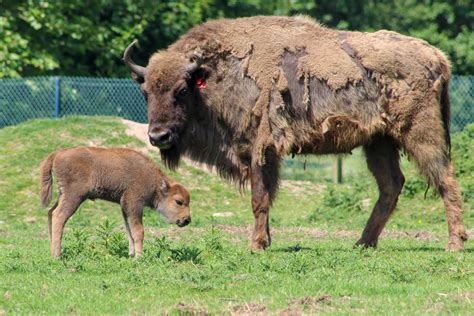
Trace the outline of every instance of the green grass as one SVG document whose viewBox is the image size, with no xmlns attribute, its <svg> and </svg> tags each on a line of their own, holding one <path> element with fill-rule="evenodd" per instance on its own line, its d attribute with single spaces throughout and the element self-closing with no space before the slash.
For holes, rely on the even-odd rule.
<svg viewBox="0 0 474 316">
<path fill-rule="evenodd" d="M 139 259 L 129 259 L 119 206 L 103 201 L 86 201 L 66 226 L 62 260 L 50 259 L 46 219 L 48 211 L 39 207 L 38 167 L 48 153 L 60 148 L 79 145 L 122 146 L 144 150 L 144 143 L 126 135 L 124 126 L 118 119 L 95 117 L 70 117 L 58 120 L 37 120 L 0 130 L 0 313 L 51 314 L 131 314 L 268 313 L 338 313 L 400 314 L 441 313 L 468 314 L 473 312 L 474 288 L 474 246 L 469 241 L 463 253 L 446 253 L 447 231 L 443 206 L 439 198 L 430 193 L 423 199 L 426 185 L 409 162 L 403 159 L 402 164 L 407 181 L 396 212 L 388 224 L 377 250 L 361 251 L 352 247 L 363 228 L 377 197 L 376 185 L 367 170 L 360 150 L 344 159 L 344 185 L 330 184 L 331 157 L 308 157 L 305 171 L 301 157 L 284 163 L 282 188 L 271 212 L 272 247 L 264 252 L 252 252 L 247 247 L 253 222 L 249 192 L 241 196 L 236 187 L 202 170 L 184 164 L 176 173 L 163 168 L 155 151 L 148 153 L 166 172 L 191 190 L 193 223 L 185 228 L 166 226 L 154 210 L 146 210 L 144 220 L 146 230 L 144 256 Z M 474 141 L 474 124 L 463 133 L 454 136 L 453 154 L 459 181 L 463 190 L 466 227 L 472 229 L 474 200 L 474 160 L 472 156 Z M 214 216 L 229 211 L 232 217 Z"/>
</svg>

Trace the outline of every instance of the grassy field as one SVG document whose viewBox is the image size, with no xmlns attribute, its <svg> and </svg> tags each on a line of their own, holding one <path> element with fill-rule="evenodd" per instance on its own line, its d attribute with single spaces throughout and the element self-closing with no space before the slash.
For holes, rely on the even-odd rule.
<svg viewBox="0 0 474 316">
<path fill-rule="evenodd" d="M 469 240 L 463 253 L 446 253 L 447 229 L 441 200 L 430 192 L 423 198 L 426 185 L 406 159 L 402 162 L 407 181 L 396 212 L 386 228 L 377 250 L 352 249 L 353 245 L 362 230 L 377 196 L 376 185 L 367 170 L 360 151 L 346 158 L 344 164 L 344 185 L 330 184 L 330 158 L 307 157 L 306 170 L 302 169 L 304 158 L 285 161 L 282 186 L 271 215 L 273 246 L 265 252 L 252 252 L 247 247 L 253 222 L 249 192 L 240 195 L 237 187 L 195 167 L 184 165 L 176 172 L 165 171 L 191 190 L 193 222 L 186 228 L 168 227 L 153 210 L 146 209 L 144 257 L 130 260 L 119 205 L 101 201 L 87 201 L 66 225 L 62 259 L 50 259 L 47 231 L 47 210 L 39 208 L 39 163 L 53 150 L 78 145 L 123 146 L 146 151 L 144 143 L 124 133 L 126 128 L 119 119 L 94 117 L 71 117 L 58 120 L 37 120 L 0 130 L 0 314 L 223 314 L 312 314 L 316 313 L 423 314 L 472 314 L 474 310 L 474 244 Z M 453 154 L 465 204 L 465 223 L 472 236 L 474 219 L 474 124 L 464 132 L 454 136 Z M 148 154 L 162 166 L 156 151 Z"/>
</svg>

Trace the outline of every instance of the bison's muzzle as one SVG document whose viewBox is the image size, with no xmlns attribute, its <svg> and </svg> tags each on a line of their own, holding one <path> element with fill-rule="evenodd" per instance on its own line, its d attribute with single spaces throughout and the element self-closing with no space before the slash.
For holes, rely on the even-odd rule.
<svg viewBox="0 0 474 316">
<path fill-rule="evenodd" d="M 150 143 L 154 146 L 155 146 L 161 149 L 168 149 L 172 147 L 173 141 L 173 136 L 171 130 L 167 129 L 163 130 L 163 129 L 156 130 L 158 129 L 154 128 L 148 134 Z"/>
</svg>

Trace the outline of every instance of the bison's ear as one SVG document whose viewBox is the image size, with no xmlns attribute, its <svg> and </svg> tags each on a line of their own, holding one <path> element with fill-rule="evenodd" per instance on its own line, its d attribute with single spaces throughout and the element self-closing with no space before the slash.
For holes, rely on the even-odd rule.
<svg viewBox="0 0 474 316">
<path fill-rule="evenodd" d="M 131 76 L 137 83 L 142 84 L 144 83 L 144 77 L 137 74 L 133 72 L 132 71 Z"/>
</svg>

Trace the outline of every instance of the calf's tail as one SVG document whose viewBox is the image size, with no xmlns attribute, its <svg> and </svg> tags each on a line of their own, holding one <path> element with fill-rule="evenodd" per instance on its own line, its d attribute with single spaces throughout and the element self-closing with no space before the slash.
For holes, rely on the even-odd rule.
<svg viewBox="0 0 474 316">
<path fill-rule="evenodd" d="M 41 166 L 40 175 L 40 180 L 41 192 L 40 194 L 42 207 L 47 207 L 51 200 L 52 196 L 52 181 L 53 183 L 52 174 L 52 169 L 53 163 L 56 153 L 52 153 L 44 160 Z"/>
</svg>

